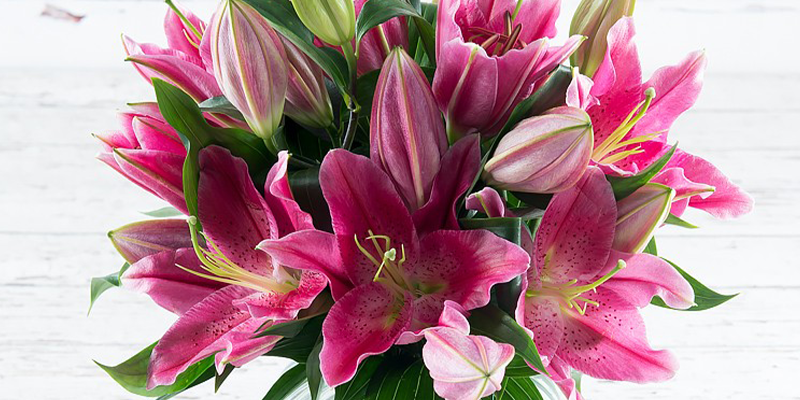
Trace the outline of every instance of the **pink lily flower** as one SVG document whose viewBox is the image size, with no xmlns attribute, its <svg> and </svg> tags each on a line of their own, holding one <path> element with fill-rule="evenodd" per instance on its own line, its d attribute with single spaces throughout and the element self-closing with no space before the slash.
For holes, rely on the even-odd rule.
<svg viewBox="0 0 800 400">
<path fill-rule="evenodd" d="M 487 337 L 469 335 L 470 328 L 463 311 L 458 304 L 448 300 L 445 303 L 438 327 L 425 329 L 426 343 L 423 348 L 423 360 L 433 379 L 435 392 L 446 400 L 471 400 L 483 398 L 501 389 L 506 367 L 514 357 L 515 351 L 513 346 L 505 343 L 497 343 Z"/>
<path fill-rule="evenodd" d="M 171 8 L 168 11 L 164 21 L 164 29 L 167 39 L 168 47 L 194 57 L 200 58 L 199 50 L 203 35 L 206 29 L 206 23 L 190 11 L 181 7 L 176 7 L 177 11 Z"/>
<path fill-rule="evenodd" d="M 166 123 L 154 105 L 140 104 L 137 111 L 120 114 L 121 130 L 95 136 L 102 142 L 103 151 L 97 156 L 99 160 L 107 164 L 134 183 L 164 200 L 183 212 L 187 212 L 182 186 L 182 170 L 186 151 L 177 133 L 173 128 Z"/>
<path fill-rule="evenodd" d="M 586 107 L 595 127 L 595 146 L 592 158 L 612 173 L 624 175 L 635 173 L 651 164 L 668 150 L 667 134 L 673 122 L 685 111 L 693 105 L 701 90 L 703 73 L 707 61 L 704 52 L 693 52 L 678 64 L 662 68 L 655 72 L 649 81 L 643 83 L 637 49 L 633 41 L 635 31 L 632 18 L 623 17 L 609 30 L 607 54 L 594 76 L 594 86 L 587 89 L 599 104 Z M 737 217 L 749 212 L 753 205 L 753 199 L 709 162 L 678 149 L 670 162 L 654 181 L 670 185 L 678 192 L 672 212 L 679 216 L 688 205 L 702 209 L 719 218 Z"/>
<path fill-rule="evenodd" d="M 439 173 L 441 159 L 448 147 L 444 125 L 434 99 L 427 79 L 420 68 L 404 50 L 396 48 L 386 60 L 377 83 L 373 103 L 370 130 L 370 156 L 389 176 L 407 207 L 413 212 L 425 205 L 430 196 L 434 178 Z"/>
<path fill-rule="evenodd" d="M 494 135 L 501 129 L 514 107 L 531 94 L 535 84 L 569 56 L 581 44 L 582 36 L 572 36 L 563 47 L 551 47 L 548 39 L 556 34 L 555 21 L 558 15 L 560 2 L 556 0 L 501 0 L 444 0 L 439 4 L 436 31 L 436 50 L 437 68 L 433 83 L 433 91 L 440 109 L 446 116 L 448 134 L 452 141 L 464 135 L 478 132 L 485 136 Z"/>
<path fill-rule="evenodd" d="M 226 149 L 212 146 L 201 151 L 199 158 L 200 176 L 198 191 L 199 218 L 208 248 L 200 246 L 196 228 L 192 227 L 191 236 L 195 256 L 185 258 L 197 266 L 178 264 L 178 268 L 190 274 L 224 286 L 184 311 L 152 351 L 147 388 L 174 383 L 176 376 L 193 364 L 213 354 L 219 371 L 227 364 L 239 366 L 269 351 L 280 338 L 271 336 L 252 338 L 260 326 L 294 319 L 300 310 L 307 308 L 327 284 L 322 274 L 308 271 L 303 272 L 282 267 L 266 254 L 254 248 L 264 238 L 276 239 L 296 230 L 312 228 L 311 217 L 300 210 L 289 190 L 287 171 L 288 154 L 281 151 L 278 161 L 269 172 L 264 197 L 260 195 L 252 183 L 243 160 L 233 157 Z M 180 249 L 175 262 L 182 262 Z M 172 292 L 171 296 L 179 296 L 182 292 Z"/>
<path fill-rule="evenodd" d="M 258 246 L 281 263 L 294 268 L 321 271 L 329 278 L 335 302 L 323 325 L 324 342 L 320 356 L 322 374 L 329 386 L 337 386 L 350 380 L 354 375 L 359 363 L 368 356 L 385 352 L 394 344 L 406 344 L 420 340 L 424 329 L 437 325 L 446 300 L 451 300 L 467 311 L 488 304 L 491 286 L 510 280 L 525 271 L 530 259 L 524 250 L 486 231 L 434 230 L 423 234 L 415 227 L 414 220 L 385 172 L 367 158 L 341 150 L 333 150 L 326 157 L 319 172 L 322 189 L 331 211 L 335 234 L 315 230 L 301 231 L 277 240 L 266 240 Z M 443 209 L 452 208 L 453 200 L 440 203 Z"/>
<path fill-rule="evenodd" d="M 612 189 L 602 172 L 597 167 L 590 167 L 586 174 L 574 188 L 555 195 L 547 209 L 535 239 L 532 262 L 517 309 L 517 320 L 533 332 L 536 345 L 549 371 L 558 369 L 559 359 L 565 365 L 596 378 L 637 382 L 663 381 L 673 376 L 677 363 L 669 352 L 652 350 L 646 340 L 644 324 L 637 309 L 648 305 L 656 294 L 673 308 L 687 308 L 693 305 L 694 294 L 690 285 L 664 260 L 648 254 L 629 254 L 612 249 L 618 213 Z"/>
</svg>

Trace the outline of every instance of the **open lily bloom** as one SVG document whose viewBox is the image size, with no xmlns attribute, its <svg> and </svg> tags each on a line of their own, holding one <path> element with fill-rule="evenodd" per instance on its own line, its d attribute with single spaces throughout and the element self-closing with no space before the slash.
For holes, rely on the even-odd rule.
<svg viewBox="0 0 800 400">
<path fill-rule="evenodd" d="M 642 83 L 642 76 L 637 49 L 633 41 L 635 32 L 632 18 L 623 17 L 609 30 L 606 56 L 594 76 L 594 85 L 587 89 L 599 104 L 586 107 L 595 128 L 595 146 L 592 159 L 617 174 L 635 173 L 651 164 L 668 150 L 667 134 L 672 124 L 681 114 L 692 106 L 700 93 L 706 58 L 702 51 L 691 53 L 677 65 L 661 68 L 646 82 Z M 737 217 L 752 210 L 752 199 L 709 162 L 678 149 L 675 155 L 662 172 L 671 176 L 653 180 L 672 186 L 678 193 L 673 213 L 680 215 L 687 205 L 702 209 L 719 218 Z M 584 77 L 583 84 L 589 79 Z"/>
<path fill-rule="evenodd" d="M 567 366 L 597 378 L 638 382 L 662 381 L 671 377 L 678 365 L 669 352 L 652 350 L 646 340 L 644 325 L 637 309 L 647 305 L 655 295 L 672 307 L 685 309 L 693 305 L 694 295 L 692 287 L 665 261 L 652 255 L 623 253 L 612 249 L 618 213 L 611 187 L 599 169 L 591 166 L 577 186 L 554 196 L 546 211 L 536 236 L 531 268 L 528 272 L 526 284 L 517 309 L 517 320 L 535 333 L 534 340 L 546 366 L 560 359 Z"/>
<path fill-rule="evenodd" d="M 444 0 L 439 4 L 436 31 L 436 51 L 437 67 L 433 83 L 433 91 L 441 111 L 445 114 L 448 132 L 451 139 L 478 132 L 485 136 L 494 135 L 501 129 L 514 107 L 531 94 L 535 83 L 570 56 L 582 40 L 580 36 L 571 37 L 562 47 L 550 47 L 549 38 L 556 35 L 555 23 L 561 2 L 554 0 L 497 0 Z"/>
<path fill-rule="evenodd" d="M 334 150 L 327 155 L 321 167 L 320 180 L 323 192 L 330 207 L 335 234 L 315 230 L 297 232 L 282 239 L 264 242 L 259 246 L 282 264 L 296 268 L 322 271 L 330 279 L 335 301 L 323 325 L 324 344 L 320 355 L 322 375 L 330 386 L 340 385 L 353 377 L 360 362 L 370 355 L 383 353 L 396 343 L 410 343 L 421 339 L 423 329 L 436 325 L 446 300 L 451 300 L 468 311 L 488 304 L 492 285 L 510 280 L 525 271 L 530 259 L 521 248 L 486 231 L 435 230 L 423 235 L 415 228 L 413 219 L 387 175 L 369 159 L 341 150 Z"/>
<path fill-rule="evenodd" d="M 144 103 L 133 106 L 135 111 L 120 114 L 121 130 L 95 135 L 102 142 L 103 151 L 96 157 L 114 169 L 134 183 L 164 200 L 183 212 L 187 212 L 182 186 L 182 169 L 186 155 L 186 151 L 176 131 L 164 121 L 155 104 Z"/>
<path fill-rule="evenodd" d="M 311 217 L 299 209 L 289 190 L 287 175 L 287 154 L 283 151 L 268 175 L 264 196 L 259 195 L 248 174 L 246 164 L 223 148 L 212 146 L 201 151 L 199 159 L 200 175 L 198 194 L 199 215 L 207 248 L 200 246 L 197 229 L 192 227 L 192 240 L 196 256 L 191 258 L 197 265 L 182 265 L 178 267 L 194 276 L 225 285 L 185 311 L 154 348 L 148 373 L 148 387 L 171 384 L 179 374 L 194 363 L 214 354 L 218 370 L 228 363 L 239 366 L 269 351 L 279 338 L 271 336 L 252 338 L 261 325 L 293 319 L 301 309 L 307 308 L 327 284 L 322 274 L 284 268 L 278 265 L 266 254 L 254 248 L 264 238 L 278 238 L 296 230 L 312 228 Z M 179 297 L 181 292 L 170 292 Z"/>
</svg>

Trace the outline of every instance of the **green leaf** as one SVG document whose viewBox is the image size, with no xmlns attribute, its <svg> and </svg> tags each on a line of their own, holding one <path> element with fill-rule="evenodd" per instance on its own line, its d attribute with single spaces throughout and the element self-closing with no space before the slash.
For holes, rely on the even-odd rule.
<svg viewBox="0 0 800 400">
<path fill-rule="evenodd" d="M 356 41 L 360 42 L 361 38 L 371 29 L 395 17 L 404 16 L 411 17 L 428 56 L 430 60 L 434 60 L 435 48 L 435 42 L 434 38 L 435 32 L 432 26 L 426 19 L 422 17 L 417 9 L 406 1 L 400 0 L 371 0 L 365 3 L 359 14 L 356 24 Z"/>
<path fill-rule="evenodd" d="M 520 244 L 522 222 L 521 218 L 511 217 L 496 217 L 492 218 L 467 218 L 459 220 L 462 229 L 467 230 L 485 229 L 502 238 L 518 245 Z"/>
<path fill-rule="evenodd" d="M 124 388 L 130 392 L 137 395 L 149 397 L 158 397 L 167 395 L 184 390 L 190 386 L 210 368 L 214 364 L 213 356 L 207 358 L 191 366 L 177 377 L 174 384 L 166 386 L 158 386 L 150 390 L 146 390 L 147 376 L 147 372 L 151 354 L 157 343 L 156 342 L 141 351 L 129 359 L 116 366 L 106 366 L 95 361 L 95 363 L 107 373 L 118 383 Z"/>
<path fill-rule="evenodd" d="M 378 367 L 383 361 L 382 356 L 372 356 L 363 361 L 359 367 L 354 377 L 349 381 L 335 388 L 335 400 L 358 400 L 363 399 L 370 381 L 373 377 Z"/>
<path fill-rule="evenodd" d="M 301 385 L 306 381 L 305 364 L 297 364 L 292 368 L 285 372 L 273 385 L 267 394 L 263 398 L 262 400 L 284 400 Z"/>
<path fill-rule="evenodd" d="M 517 354 L 540 371 L 546 371 L 537 349 L 534 343 L 523 327 L 522 327 L 510 316 L 495 305 L 490 304 L 482 308 L 471 311 L 469 319 L 472 333 L 485 336 L 496 341 L 510 344 L 514 346 Z"/>
<path fill-rule="evenodd" d="M 665 224 L 673 225 L 689 229 L 697 229 L 697 226 L 686 221 L 670 213 L 665 220 Z"/>
<path fill-rule="evenodd" d="M 308 324 L 308 322 L 318 316 L 306 317 L 308 318 L 297 319 L 282 323 L 280 323 L 270 326 L 263 330 L 259 331 L 255 338 L 267 336 L 280 336 L 286 338 L 291 338 L 295 337 L 302 332 L 304 327 Z"/>
<path fill-rule="evenodd" d="M 306 54 L 326 72 L 341 92 L 346 92 L 349 85 L 349 76 L 347 64 L 343 56 L 332 48 L 315 46 L 313 42 L 313 34 L 304 26 L 295 12 L 289 0 L 245 0 L 267 19 L 272 27 Z"/>
<path fill-rule="evenodd" d="M 106 291 L 114 287 L 119 287 L 121 284 L 121 275 L 130 267 L 130 263 L 125 262 L 119 271 L 102 277 L 95 277 L 91 279 L 90 288 L 90 306 L 87 315 L 89 314 L 96 300 Z"/>
<path fill-rule="evenodd" d="M 305 363 L 316 345 L 321 333 L 321 328 L 325 315 L 321 315 L 313 318 L 308 321 L 298 334 L 293 337 L 281 339 L 267 355 L 272 356 L 288 358 L 300 363 Z"/>
<path fill-rule="evenodd" d="M 319 169 L 314 168 L 297 171 L 289 174 L 289 180 L 292 189 L 292 193 L 301 209 L 311 215 L 313 219 L 315 227 L 318 229 L 332 232 L 332 226 L 331 217 L 328 205 L 323 195 L 319 181 Z"/>
<path fill-rule="evenodd" d="M 653 237 L 645 248 L 644 247 L 643 253 L 650 254 L 655 256 L 659 255 L 658 254 L 655 236 Z"/>
<path fill-rule="evenodd" d="M 620 177 L 607 175 L 607 179 L 611 184 L 616 200 L 620 200 L 628 196 L 647 183 L 657 174 L 661 171 L 671 158 L 677 148 L 677 142 L 668 152 L 663 155 L 654 163 L 637 174 L 629 177 Z"/>
<path fill-rule="evenodd" d="M 214 392 L 217 393 L 222 384 L 225 382 L 230 375 L 236 368 L 231 364 L 226 364 L 222 374 L 217 374 L 215 368 L 214 371 L 215 373 Z"/>
<path fill-rule="evenodd" d="M 311 400 L 316 400 L 325 383 L 322 378 L 320 367 L 320 354 L 323 344 L 322 337 L 320 333 L 317 343 L 312 350 L 307 359 L 305 366 L 305 372 L 311 397 Z"/>
<path fill-rule="evenodd" d="M 369 384 L 365 399 L 370 400 L 391 400 L 442 399 L 433 391 L 433 381 L 428 371 L 425 367 L 422 358 L 410 363 L 387 359 L 380 367 Z"/>
<path fill-rule="evenodd" d="M 371 116 L 372 103 L 377 83 L 381 71 L 380 69 L 368 72 L 359 77 L 357 82 L 357 92 L 356 96 L 358 103 L 361 107 L 361 115 L 368 117 Z M 375 0 L 370 0 L 369 3 Z"/>
<path fill-rule="evenodd" d="M 710 309 L 720 305 L 737 296 L 739 294 L 728 295 L 724 295 L 716 292 L 701 283 L 683 270 L 675 264 L 668 260 L 664 259 L 678 271 L 689 283 L 692 287 L 695 293 L 695 301 L 696 305 L 688 309 L 679 311 L 701 311 Z M 665 308 L 673 309 L 666 305 L 661 298 L 656 297 L 650 303 L 654 305 Z"/>
<path fill-rule="evenodd" d="M 146 212 L 142 212 L 142 214 L 152 217 L 157 218 L 167 218 L 179 216 L 184 215 L 180 211 L 173 207 L 168 206 L 162 208 Z"/>
<path fill-rule="evenodd" d="M 218 113 L 224 114 L 244 122 L 245 119 L 241 112 L 224 96 L 218 96 L 205 100 L 198 105 L 201 111 L 205 112 Z"/>
<path fill-rule="evenodd" d="M 513 129 L 521 120 L 533 116 L 538 115 L 547 110 L 562 104 L 564 100 L 564 94 L 572 79 L 572 73 L 569 67 L 561 65 L 550 75 L 545 83 L 535 92 L 516 106 L 506 123 L 501 130 L 499 136 L 501 136 Z"/>
<path fill-rule="evenodd" d="M 529 377 L 506 377 L 503 381 L 501 390 L 493 396 L 496 400 L 543 400 L 543 398 L 537 387 Z"/>
<path fill-rule="evenodd" d="M 505 376 L 510 377 L 525 377 L 529 376 L 538 375 L 538 372 L 529 367 L 528 365 L 521 356 L 515 355 L 511 362 L 506 368 Z"/>
</svg>

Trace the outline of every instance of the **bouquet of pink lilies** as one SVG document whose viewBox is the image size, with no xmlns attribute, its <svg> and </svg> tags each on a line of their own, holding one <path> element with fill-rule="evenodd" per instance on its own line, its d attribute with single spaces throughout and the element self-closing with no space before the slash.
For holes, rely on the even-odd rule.
<svg viewBox="0 0 800 400">
<path fill-rule="evenodd" d="M 118 366 L 100 366 L 131 393 L 165 399 L 211 379 L 219 386 L 228 375 L 260 356 L 283 357 L 296 361 L 265 394 L 268 400 L 300 395 L 312 399 L 541 399 L 544 385 L 553 381 L 568 399 L 580 399 L 580 376 L 643 383 L 670 379 L 678 365 L 671 353 L 649 347 L 639 309 L 649 305 L 693 312 L 718 306 L 732 297 L 715 292 L 657 253 L 654 233 L 665 224 L 694 227 L 681 217 L 690 206 L 725 220 L 751 210 L 753 200 L 707 161 L 669 144 L 668 131 L 675 118 L 692 106 L 701 90 L 706 54 L 694 52 L 678 63 L 658 70 L 644 84 L 634 38 L 633 0 L 583 0 L 573 18 L 568 39 L 553 41 L 560 0 L 442 0 L 433 4 L 408 0 L 222 0 L 209 24 L 167 0 L 166 48 L 123 38 L 128 61 L 153 85 L 157 102 L 133 103 L 122 116 L 122 129 L 98 136 L 103 148 L 99 159 L 172 206 L 150 213 L 154 219 L 132 223 L 108 233 L 126 263 L 119 272 L 92 281 L 92 302 L 109 287 L 120 286 L 143 293 L 178 317 L 162 338 Z"/>
</svg>

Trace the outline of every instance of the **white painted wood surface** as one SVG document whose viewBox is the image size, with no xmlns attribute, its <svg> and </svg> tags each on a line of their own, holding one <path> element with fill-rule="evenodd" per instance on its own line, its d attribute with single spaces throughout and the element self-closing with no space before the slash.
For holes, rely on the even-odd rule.
<svg viewBox="0 0 800 400">
<path fill-rule="evenodd" d="M 144 217 L 136 212 L 161 207 L 159 202 L 92 158 L 99 148 L 88 134 L 115 128 L 114 110 L 124 108 L 124 102 L 153 99 L 149 86 L 124 62 L 118 34 L 123 31 L 142 41 L 163 42 L 160 26 L 165 7 L 159 0 L 123 1 L 49 0 L 57 5 L 88 16 L 80 25 L 37 17 L 44 0 L 0 0 L 0 293 L 0 399 L 133 399 L 91 362 L 92 358 L 113 365 L 157 339 L 174 318 L 141 296 L 116 289 L 105 294 L 87 319 L 89 277 L 110 273 L 122 263 L 104 236 L 107 230 Z M 796 308 L 800 287 L 800 264 L 796 258 L 800 242 L 800 128 L 800 73 L 796 34 L 800 13 L 799 0 L 640 0 L 636 12 L 641 52 L 646 71 L 677 61 L 689 50 L 706 47 L 710 60 L 704 92 L 696 107 L 676 122 L 672 135 L 682 146 L 711 160 L 756 198 L 757 211 L 737 221 L 716 221 L 699 212 L 687 216 L 703 229 L 691 231 L 668 227 L 659 232 L 659 250 L 720 292 L 742 292 L 738 298 L 715 310 L 694 314 L 649 309 L 644 312 L 653 346 L 673 349 L 683 366 L 674 380 L 652 386 L 591 381 L 583 384 L 590 399 L 800 399 L 794 378 L 800 368 L 800 315 Z M 232 376 L 215 397 L 207 385 L 191 391 L 180 398 L 260 399 L 287 363 L 263 357 Z M 186 0 L 186 5 L 209 17 L 214 1 Z M 565 1 L 560 26 L 565 27 L 577 0 Z"/>
</svg>

